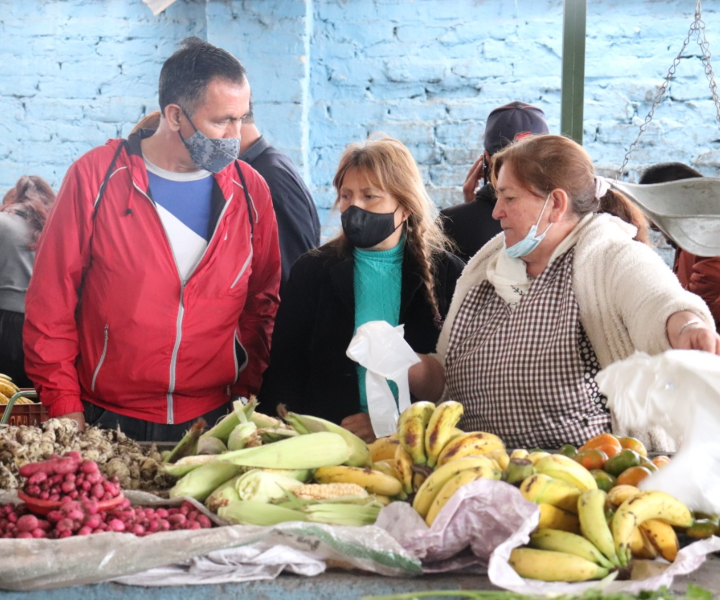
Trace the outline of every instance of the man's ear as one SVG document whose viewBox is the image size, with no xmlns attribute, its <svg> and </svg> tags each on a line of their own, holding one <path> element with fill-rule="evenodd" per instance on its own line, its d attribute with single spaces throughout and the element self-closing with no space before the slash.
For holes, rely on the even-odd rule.
<svg viewBox="0 0 720 600">
<path fill-rule="evenodd" d="M 165 107 L 164 116 L 167 123 L 171 130 L 176 131 L 180 129 L 182 111 L 179 105 L 175 104 L 169 104 Z"/>
</svg>

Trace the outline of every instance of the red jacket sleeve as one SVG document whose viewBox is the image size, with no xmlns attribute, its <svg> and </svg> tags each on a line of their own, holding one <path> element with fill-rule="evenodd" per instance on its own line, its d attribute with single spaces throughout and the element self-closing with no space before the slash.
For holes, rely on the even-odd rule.
<svg viewBox="0 0 720 600">
<path fill-rule="evenodd" d="M 75 362 L 78 352 L 78 334 L 75 317 L 81 282 L 89 263 L 94 195 L 90 190 L 97 188 L 95 179 L 82 164 L 89 164 L 81 158 L 68 170 L 39 242 L 32 276 L 26 298 L 26 315 L 23 335 L 26 371 L 40 395 L 41 401 L 48 409 L 49 416 L 54 417 L 83 410 Z"/>
<path fill-rule="evenodd" d="M 701 297 L 707 304 L 716 323 L 716 329 L 720 323 L 720 257 L 712 257 L 708 258 L 696 257 L 690 275 L 687 289 Z"/>
<path fill-rule="evenodd" d="M 256 214 L 253 241 L 252 271 L 249 279 L 247 300 L 240 317 L 239 326 L 243 345 L 248 354 L 248 362 L 237 383 L 231 390 L 233 394 L 247 397 L 260 391 L 263 373 L 269 364 L 270 346 L 275 317 L 279 304 L 279 289 L 281 274 L 281 261 L 278 238 L 277 224 L 269 190 L 263 179 L 246 166 L 242 165 Z"/>
</svg>

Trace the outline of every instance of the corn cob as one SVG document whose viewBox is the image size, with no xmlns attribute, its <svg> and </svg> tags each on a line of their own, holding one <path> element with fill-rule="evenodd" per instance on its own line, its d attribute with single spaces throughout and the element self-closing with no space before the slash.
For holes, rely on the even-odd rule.
<svg viewBox="0 0 720 600">
<path fill-rule="evenodd" d="M 227 447 L 220 439 L 213 437 L 202 437 L 201 435 L 197 445 L 197 455 L 213 455 L 220 454 L 227 451 Z"/>
<path fill-rule="evenodd" d="M 330 484 L 307 484 L 294 488 L 292 491 L 295 496 L 300 499 L 311 500 L 319 500 L 334 499 L 348 497 L 368 497 L 367 491 L 359 485 L 351 483 L 332 483 Z"/>
<path fill-rule="evenodd" d="M 244 423 L 239 423 L 231 432 L 227 441 L 227 449 L 231 451 L 239 450 L 247 446 L 250 440 L 253 435 L 257 436 L 257 426 L 251 422 L 246 422 Z"/>
<path fill-rule="evenodd" d="M 380 506 L 372 504 L 366 505 L 362 505 L 335 503 L 319 503 L 304 506 L 299 510 L 306 515 L 308 521 L 338 525 L 361 526 L 374 524 L 380 511 Z"/>
<path fill-rule="evenodd" d="M 194 470 L 204 465 L 213 463 L 217 460 L 217 455 L 201 455 L 197 456 L 188 456 L 183 458 L 172 464 L 163 463 L 163 468 L 165 472 L 174 477 L 179 479 Z"/>
<path fill-rule="evenodd" d="M 236 487 L 237 480 L 243 475 L 238 475 L 222 484 L 209 495 L 204 502 L 206 507 L 211 511 L 217 513 L 220 507 L 226 506 L 232 502 L 240 500 Z"/>
<path fill-rule="evenodd" d="M 264 502 L 268 502 L 285 497 L 285 491 L 294 489 L 304 485 L 296 479 L 274 472 L 263 471 L 259 469 L 252 469 L 240 477 L 236 483 L 236 489 L 241 500 L 247 500 Z"/>
<path fill-rule="evenodd" d="M 164 459 L 163 462 L 168 463 L 173 463 L 186 456 L 197 455 L 198 441 L 206 426 L 206 421 L 201 418 L 195 422 L 180 441 Z"/>
<path fill-rule="evenodd" d="M 196 500 L 203 501 L 215 490 L 221 485 L 230 479 L 239 474 L 241 468 L 232 464 L 215 462 L 199 467 L 182 477 L 169 492 L 169 497 L 173 498 L 185 496 L 195 498 Z"/>
</svg>

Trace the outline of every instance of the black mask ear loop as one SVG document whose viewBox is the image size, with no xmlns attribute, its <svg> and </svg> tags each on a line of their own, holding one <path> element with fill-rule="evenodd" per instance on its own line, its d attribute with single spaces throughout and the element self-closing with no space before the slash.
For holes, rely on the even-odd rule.
<svg viewBox="0 0 720 600">
<path fill-rule="evenodd" d="M 193 128 L 195 132 L 198 132 L 198 130 L 189 116 L 185 110 L 181 105 L 180 107 L 182 112 L 186 118 Z M 182 135 L 179 129 L 178 130 L 178 134 L 182 142 L 185 143 L 185 139 Z"/>
</svg>

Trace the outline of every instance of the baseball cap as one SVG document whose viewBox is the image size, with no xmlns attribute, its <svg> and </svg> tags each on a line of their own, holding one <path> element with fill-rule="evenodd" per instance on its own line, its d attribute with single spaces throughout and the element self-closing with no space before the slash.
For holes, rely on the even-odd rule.
<svg viewBox="0 0 720 600">
<path fill-rule="evenodd" d="M 519 101 L 515 101 L 495 109 L 488 115 L 484 136 L 484 147 L 491 156 L 515 140 L 529 134 L 545 134 L 549 132 L 544 112 L 540 108 Z"/>
</svg>

